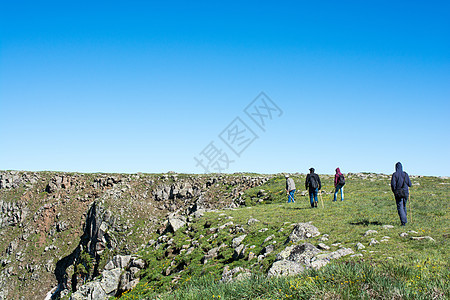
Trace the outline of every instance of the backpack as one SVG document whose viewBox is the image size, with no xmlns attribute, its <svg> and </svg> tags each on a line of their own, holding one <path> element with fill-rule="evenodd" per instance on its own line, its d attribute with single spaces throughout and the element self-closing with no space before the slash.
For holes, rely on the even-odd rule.
<svg viewBox="0 0 450 300">
<path fill-rule="evenodd" d="M 398 197 L 399 198 L 407 198 L 407 193 L 404 187 L 405 187 L 406 181 L 406 175 L 404 171 L 403 173 L 403 183 L 401 187 L 396 187 L 398 188 L 394 191 L 394 195 Z"/>
<path fill-rule="evenodd" d="M 344 186 L 345 184 L 345 179 L 343 174 L 339 174 L 339 178 L 338 183 L 339 185 Z"/>
<path fill-rule="evenodd" d="M 311 174 L 310 178 L 309 187 L 313 189 L 319 188 L 318 187 L 318 185 L 317 180 L 316 180 L 314 175 L 316 174 Z"/>
</svg>

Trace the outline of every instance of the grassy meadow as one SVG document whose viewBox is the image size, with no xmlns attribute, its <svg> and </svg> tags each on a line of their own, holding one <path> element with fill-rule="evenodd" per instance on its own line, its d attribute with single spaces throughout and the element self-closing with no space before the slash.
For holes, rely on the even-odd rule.
<svg viewBox="0 0 450 300">
<path fill-rule="evenodd" d="M 207 213 L 173 234 L 169 234 L 160 247 L 148 246 L 139 252 L 149 266 L 141 274 L 141 280 L 136 288 L 121 295 L 119 299 L 446 299 L 450 298 L 449 243 L 450 213 L 449 206 L 449 180 L 435 177 L 412 177 L 411 199 L 408 205 L 408 224 L 401 228 L 394 199 L 389 187 L 390 176 L 379 174 L 351 174 L 346 176 L 345 201 L 332 202 L 333 176 L 321 175 L 323 195 L 318 208 L 311 209 L 308 195 L 301 196 L 304 186 L 305 175 L 293 175 L 298 190 L 295 203 L 286 203 L 285 180 L 281 175 L 273 178 L 263 186 L 251 189 L 244 194 L 245 206 L 237 209 L 227 209 Z M 275 278 L 265 277 L 277 254 L 287 246 L 285 242 L 292 229 L 292 223 L 311 222 L 322 234 L 307 241 L 316 246 L 322 242 L 331 247 L 330 252 L 342 247 L 352 248 L 356 255 L 352 257 L 348 256 L 332 262 L 319 270 L 308 270 L 298 276 Z M 241 267 L 251 271 L 251 277 L 226 283 L 220 281 L 225 265 L 230 269 Z M 249 247 L 243 258 L 233 259 L 232 239 L 247 233 L 243 243 Z M 210 249 L 221 246 L 219 255 L 203 265 L 202 258 Z M 256 258 L 262 249 L 272 243 L 276 249 L 262 260 Z M 426 236 L 433 239 L 414 240 L 410 238 Z M 362 243 L 366 248 L 357 250 L 356 243 Z M 370 229 L 378 232 L 368 236 L 364 235 Z M 319 240 L 324 234 L 328 234 L 328 241 Z M 185 251 L 193 245 L 195 249 L 191 252 Z M 252 218 L 259 220 L 253 223 L 247 221 Z M 368 245 L 374 238 L 378 243 Z M 400 237 L 401 233 L 408 233 L 407 237 Z M 394 225 L 388 229 L 383 225 Z M 222 225 L 222 230 L 214 230 Z"/>
</svg>

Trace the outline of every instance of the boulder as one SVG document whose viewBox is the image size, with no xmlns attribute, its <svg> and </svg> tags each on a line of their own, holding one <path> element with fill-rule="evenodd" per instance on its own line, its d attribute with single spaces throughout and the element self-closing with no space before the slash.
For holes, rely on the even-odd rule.
<svg viewBox="0 0 450 300">
<path fill-rule="evenodd" d="M 242 244 L 235 248 L 233 255 L 233 259 L 236 260 L 243 258 L 245 253 L 246 248 L 244 244 Z"/>
<path fill-rule="evenodd" d="M 330 247 L 323 243 L 319 243 L 317 247 L 322 250 L 329 250 L 330 248 Z"/>
<path fill-rule="evenodd" d="M 233 239 L 232 242 L 232 247 L 235 248 L 240 245 L 247 235 L 245 234 L 243 235 L 242 235 Z"/>
<path fill-rule="evenodd" d="M 222 275 L 221 282 L 225 283 L 233 281 L 237 281 L 245 279 L 250 277 L 252 275 L 251 274 L 250 270 L 242 268 L 243 267 L 237 267 L 231 270 L 229 270 L 229 266 L 227 264 L 224 269 Z"/>
<path fill-rule="evenodd" d="M 369 246 L 372 246 L 379 243 L 376 239 L 372 238 L 369 243 Z"/>
<path fill-rule="evenodd" d="M 260 222 L 260 221 L 254 218 L 250 218 L 247 222 L 247 225 L 251 225 L 255 223 Z"/>
<path fill-rule="evenodd" d="M 342 248 L 333 252 L 325 253 L 308 243 L 305 243 L 300 245 L 295 245 L 287 247 L 277 255 L 276 261 L 272 266 L 268 274 L 270 276 L 275 276 L 294 275 L 304 271 L 304 269 L 309 268 L 318 269 L 328 264 L 331 260 L 340 258 L 347 255 L 355 253 L 354 251 L 348 248 Z"/>
<path fill-rule="evenodd" d="M 378 231 L 374 230 L 367 230 L 364 234 L 364 236 L 367 236 L 372 235 L 378 233 Z"/>
<path fill-rule="evenodd" d="M 186 217 L 178 215 L 170 215 L 168 219 L 168 225 L 166 229 L 166 230 L 170 231 L 175 232 L 179 229 L 183 227 L 186 223 Z"/>
<path fill-rule="evenodd" d="M 280 253 L 277 257 L 277 259 L 280 257 L 286 257 L 287 260 L 294 261 L 298 263 L 300 263 L 306 266 L 307 267 L 309 267 L 312 258 L 318 254 L 322 252 L 322 251 L 318 249 L 313 245 L 309 243 L 303 243 L 305 244 L 290 246 L 292 247 L 288 247 Z"/>
<path fill-rule="evenodd" d="M 145 261 L 142 259 L 133 258 L 130 264 L 130 268 L 133 267 L 135 267 L 139 269 L 144 269 L 145 265 Z"/>
<path fill-rule="evenodd" d="M 265 247 L 261 250 L 260 255 L 262 255 L 266 256 L 272 252 L 274 251 L 275 247 L 273 244 L 271 244 Z"/>
<path fill-rule="evenodd" d="M 422 237 L 411 237 L 411 240 L 427 240 L 435 242 L 433 241 L 435 241 L 432 237 L 428 236 L 424 236 Z"/>
<path fill-rule="evenodd" d="M 286 241 L 286 244 L 290 242 L 295 243 L 306 239 L 309 238 L 318 236 L 320 233 L 317 228 L 309 223 L 296 223 L 298 224 L 294 224 L 294 228 L 293 230 Z"/>
<path fill-rule="evenodd" d="M 268 276 L 270 277 L 275 276 L 289 276 L 296 275 L 302 273 L 305 269 L 305 267 L 301 264 L 293 261 L 285 260 L 281 260 L 273 263 L 271 267 L 268 272 Z"/>
<path fill-rule="evenodd" d="M 101 281 L 100 280 L 100 285 L 104 292 L 109 296 L 114 296 L 119 286 L 120 278 L 121 272 L 122 274 L 122 269 L 118 268 L 114 268 L 116 269 L 109 270 L 105 270 L 102 275 L 103 275 Z M 94 297 L 93 297 L 93 299 L 99 299 Z"/>
<path fill-rule="evenodd" d="M 357 250 L 361 250 L 365 248 L 365 247 L 362 243 L 358 242 L 356 245 L 356 248 Z"/>
<path fill-rule="evenodd" d="M 131 255 L 116 255 L 108 262 L 104 268 L 106 270 L 111 270 L 117 268 L 127 269 L 129 263 L 131 259 Z"/>
</svg>

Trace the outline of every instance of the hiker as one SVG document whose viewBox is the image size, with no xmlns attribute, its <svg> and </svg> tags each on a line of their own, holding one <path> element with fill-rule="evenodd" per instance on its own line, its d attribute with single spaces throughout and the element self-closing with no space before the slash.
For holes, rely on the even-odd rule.
<svg viewBox="0 0 450 300">
<path fill-rule="evenodd" d="M 314 173 L 315 169 L 310 167 L 309 171 L 311 172 L 307 175 L 305 183 L 305 188 L 309 190 L 309 192 L 311 208 L 317 207 L 318 200 L 317 196 L 318 192 L 321 188 L 321 183 L 320 179 L 318 175 Z"/>
<path fill-rule="evenodd" d="M 335 190 L 333 203 L 337 201 L 337 194 L 340 189 L 341 198 L 341 201 L 344 201 L 344 191 L 343 187 L 345 184 L 345 178 L 343 174 L 341 172 L 339 167 L 335 170 L 336 172 L 334 182 Z"/>
<path fill-rule="evenodd" d="M 396 172 L 392 173 L 391 184 L 391 189 L 394 194 L 397 206 L 398 215 L 400 216 L 401 226 L 405 226 L 407 222 L 407 214 L 406 203 L 408 199 L 409 191 L 408 187 L 411 187 L 411 182 L 409 177 L 407 173 L 403 171 L 401 162 L 397 162 L 395 166 Z"/>
<path fill-rule="evenodd" d="M 289 174 L 287 174 L 285 175 L 286 181 L 286 191 L 288 195 L 288 203 L 292 202 L 291 201 L 291 199 L 293 203 L 295 202 L 294 197 L 294 196 L 296 189 L 294 180 L 291 178 L 290 178 Z"/>
</svg>

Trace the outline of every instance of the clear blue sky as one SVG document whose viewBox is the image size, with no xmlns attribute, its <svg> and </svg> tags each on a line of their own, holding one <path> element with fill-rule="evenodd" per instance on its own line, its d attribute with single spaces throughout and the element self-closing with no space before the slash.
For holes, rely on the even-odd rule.
<svg viewBox="0 0 450 300">
<path fill-rule="evenodd" d="M 233 160 L 225 172 L 249 171 L 262 173 L 305 172 L 313 165 L 319 173 L 333 173 L 337 165 L 345 172 L 371 172 L 392 173 L 396 162 L 401 161 L 409 174 L 434 175 L 450 175 L 450 4 L 446 1 L 289 1 L 226 1 L 216 2 L 140 1 L 115 2 L 53 1 L 3 1 L 0 7 L 0 169 L 94 172 L 175 172 L 204 173 L 194 160 L 211 141 Z M 218 136 L 238 116 L 258 137 L 238 158 Z M 244 108 L 263 90 L 284 113 L 267 122 L 265 133 L 244 114 Z"/>
</svg>

